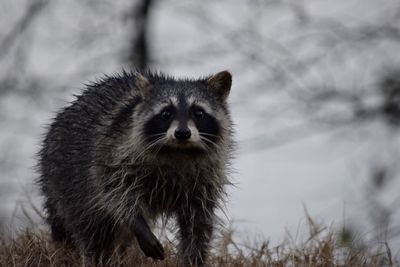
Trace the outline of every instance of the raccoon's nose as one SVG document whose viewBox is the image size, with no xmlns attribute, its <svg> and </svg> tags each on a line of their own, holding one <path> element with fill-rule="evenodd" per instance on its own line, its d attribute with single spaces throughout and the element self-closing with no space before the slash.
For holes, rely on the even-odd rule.
<svg viewBox="0 0 400 267">
<path fill-rule="evenodd" d="M 185 140 L 189 139 L 191 137 L 191 133 L 190 129 L 186 128 L 187 129 L 176 129 L 174 134 L 176 138 L 177 139 L 182 141 Z"/>
</svg>

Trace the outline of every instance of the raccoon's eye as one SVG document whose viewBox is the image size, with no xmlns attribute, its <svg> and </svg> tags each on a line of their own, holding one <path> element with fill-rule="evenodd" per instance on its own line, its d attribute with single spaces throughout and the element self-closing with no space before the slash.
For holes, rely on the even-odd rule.
<svg viewBox="0 0 400 267">
<path fill-rule="evenodd" d="M 200 119 L 202 119 L 204 116 L 204 112 L 201 110 L 195 110 L 194 113 L 195 118 Z"/>
<path fill-rule="evenodd" d="M 170 111 L 166 110 L 161 113 L 161 117 L 166 120 L 168 120 L 172 117 L 172 113 Z"/>
</svg>

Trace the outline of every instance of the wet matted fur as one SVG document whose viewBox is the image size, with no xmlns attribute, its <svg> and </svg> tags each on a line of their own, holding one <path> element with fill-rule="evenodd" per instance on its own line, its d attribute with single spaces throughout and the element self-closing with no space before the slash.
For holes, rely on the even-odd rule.
<svg viewBox="0 0 400 267">
<path fill-rule="evenodd" d="M 136 238 L 141 248 L 146 255 L 155 259 L 164 259 L 163 248 L 146 223 L 160 216 L 175 218 L 179 233 L 178 258 L 182 266 L 201 266 L 206 265 L 210 242 L 216 220 L 215 211 L 224 201 L 225 187 L 229 182 L 227 172 L 233 147 L 232 126 L 227 100 L 231 86 L 231 74 L 224 71 L 214 75 L 194 80 L 188 79 L 179 79 L 155 73 L 129 73 L 105 78 L 99 82 L 90 85 L 67 107 L 57 114 L 43 142 L 39 163 L 40 175 L 39 183 L 45 199 L 45 208 L 53 239 L 70 242 L 90 256 L 96 258 L 100 263 L 118 246 L 122 247 L 120 233 L 129 233 Z"/>
</svg>

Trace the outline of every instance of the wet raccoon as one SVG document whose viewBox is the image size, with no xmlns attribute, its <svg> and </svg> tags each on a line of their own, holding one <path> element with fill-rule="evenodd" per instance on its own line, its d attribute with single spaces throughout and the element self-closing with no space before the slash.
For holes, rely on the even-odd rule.
<svg viewBox="0 0 400 267">
<path fill-rule="evenodd" d="M 56 116 L 44 140 L 40 156 L 40 186 L 45 199 L 45 208 L 53 239 L 59 241 L 70 241 L 95 259 L 107 258 L 117 245 L 120 234 L 127 230 L 134 236 L 145 255 L 157 259 L 164 259 L 164 249 L 147 224 L 160 216 L 172 217 L 176 219 L 179 240 L 178 257 L 180 266 L 205 266 L 216 217 L 215 211 L 223 201 L 226 186 L 229 182 L 226 171 L 232 149 L 232 126 L 227 101 L 231 86 L 231 73 L 224 71 L 208 77 L 196 80 L 185 79 L 179 80 L 161 74 L 147 73 L 127 73 L 114 77 L 107 77 L 100 82 L 88 86 L 79 97 Z"/>
</svg>

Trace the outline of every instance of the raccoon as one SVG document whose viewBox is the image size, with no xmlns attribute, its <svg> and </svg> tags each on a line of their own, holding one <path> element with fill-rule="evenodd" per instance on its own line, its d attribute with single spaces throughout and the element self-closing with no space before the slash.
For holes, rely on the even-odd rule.
<svg viewBox="0 0 400 267">
<path fill-rule="evenodd" d="M 228 174 L 234 142 L 232 124 L 227 101 L 232 81 L 231 74 L 226 70 L 214 75 L 198 79 L 177 79 L 160 73 L 142 72 L 122 73 L 89 85 L 70 105 L 59 112 L 51 124 L 42 144 L 39 163 L 40 174 L 39 183 L 45 202 L 46 217 L 54 240 L 70 242 L 99 263 L 108 258 L 119 243 L 121 233 L 128 233 L 134 238 L 145 255 L 157 260 L 164 259 L 163 247 L 148 225 L 161 216 L 176 219 L 179 266 L 205 266 L 216 219 L 215 211 L 224 202 L 226 185 L 230 184 Z"/>
</svg>

